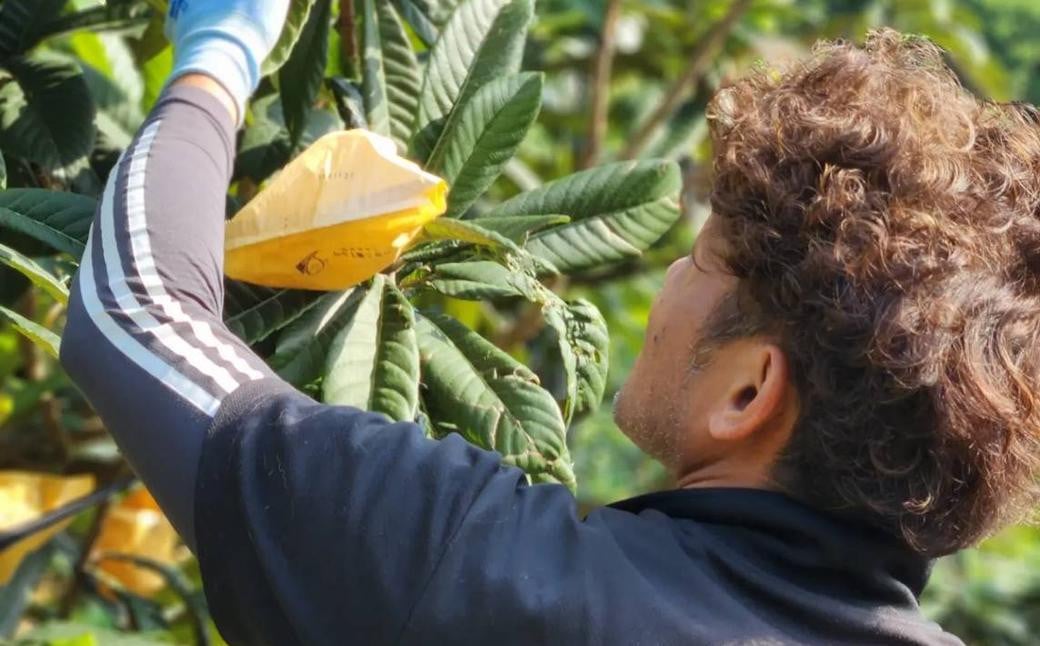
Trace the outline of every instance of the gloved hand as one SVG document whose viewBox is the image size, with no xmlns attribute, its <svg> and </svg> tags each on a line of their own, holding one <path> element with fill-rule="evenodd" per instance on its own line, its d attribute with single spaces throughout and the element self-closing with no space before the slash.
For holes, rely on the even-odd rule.
<svg viewBox="0 0 1040 646">
<path fill-rule="evenodd" d="M 246 102 L 259 83 L 261 64 L 271 52 L 281 33 L 288 12 L 289 0 L 171 0 L 166 25 L 166 34 L 174 48 L 174 67 L 170 81 L 189 73 L 203 73 L 213 78 L 228 90 L 238 107 L 238 122 L 243 121 Z"/>
</svg>

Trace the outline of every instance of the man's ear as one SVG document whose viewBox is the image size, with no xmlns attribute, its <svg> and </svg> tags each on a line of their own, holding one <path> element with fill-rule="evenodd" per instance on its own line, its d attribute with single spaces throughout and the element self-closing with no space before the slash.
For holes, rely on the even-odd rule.
<svg viewBox="0 0 1040 646">
<path fill-rule="evenodd" d="M 745 440 L 783 417 L 789 404 L 789 374 L 787 358 L 779 347 L 771 343 L 749 340 L 740 343 L 741 347 L 734 349 L 727 388 L 723 400 L 718 402 L 708 421 L 708 429 L 712 438 L 719 441 Z"/>
</svg>

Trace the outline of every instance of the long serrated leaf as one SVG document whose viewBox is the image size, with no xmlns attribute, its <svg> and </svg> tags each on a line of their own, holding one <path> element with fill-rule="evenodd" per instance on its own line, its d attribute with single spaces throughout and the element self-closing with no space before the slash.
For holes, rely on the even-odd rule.
<svg viewBox="0 0 1040 646">
<path fill-rule="evenodd" d="M 285 380 L 298 387 L 305 386 L 320 378 L 324 373 L 326 356 L 335 336 L 350 319 L 360 302 L 364 291 L 352 290 L 330 293 L 319 297 L 317 304 L 280 332 L 274 354 L 268 358 L 268 364 Z"/>
<path fill-rule="evenodd" d="M 532 283 L 536 282 L 531 277 L 511 270 L 498 263 L 490 261 L 472 261 L 470 262 L 444 263 L 437 265 L 432 276 L 426 283 L 431 288 L 445 295 L 468 300 L 486 300 L 498 298 L 523 297 L 534 300 L 535 291 Z"/>
<path fill-rule="evenodd" d="M 7 189 L 7 172 L 6 161 L 0 152 L 0 191 Z"/>
<path fill-rule="evenodd" d="M 568 411 L 568 418 L 586 412 L 594 411 L 600 405 L 606 386 L 606 381 L 609 368 L 609 331 L 603 316 L 595 305 L 583 299 L 579 299 L 568 304 L 566 321 L 567 339 L 573 350 L 576 361 L 577 390 L 573 406 Z"/>
<path fill-rule="evenodd" d="M 8 60 L 6 65 L 17 83 L 6 83 L 0 90 L 0 146 L 7 152 L 36 163 L 49 170 L 53 170 L 68 166 L 90 153 L 95 142 L 96 130 L 94 125 L 96 107 L 88 86 L 79 67 L 72 61 L 52 54 L 37 53 L 29 57 L 18 57 Z"/>
<path fill-rule="evenodd" d="M 542 308 L 542 312 L 546 325 L 555 338 L 560 363 L 559 367 L 562 373 L 565 393 L 562 410 L 565 423 L 569 425 L 572 419 L 578 390 L 577 357 L 573 346 L 568 339 L 567 316 L 566 306 L 562 300 L 557 297 L 554 302 Z"/>
<path fill-rule="evenodd" d="M 512 269 L 541 275 L 559 273 L 551 263 L 530 254 L 510 239 L 495 232 L 485 229 L 475 222 L 442 217 L 428 223 L 424 228 L 423 235 L 426 241 L 454 241 L 471 243 L 492 249 L 501 259 L 506 260 Z M 439 257 L 444 257 L 444 252 L 452 252 L 450 246 L 438 245 L 434 244 L 418 248 L 405 259 L 413 262 L 425 257 L 424 262 Z"/>
<path fill-rule="evenodd" d="M 533 234 L 525 246 L 529 252 L 552 263 L 559 271 L 578 271 L 637 256 L 660 238 L 679 218 L 678 194 L 681 186 L 681 178 L 677 164 L 658 160 L 610 164 L 571 175 L 510 199 L 486 213 L 486 217 L 500 217 L 565 214 L 573 218 L 569 224 Z"/>
<path fill-rule="evenodd" d="M 366 118 L 372 131 L 385 136 L 390 136 L 390 113 L 380 29 L 380 21 L 375 6 L 375 0 L 363 0 L 363 54 L 364 70 L 362 86 Z"/>
<path fill-rule="evenodd" d="M 27 338 L 54 358 L 58 358 L 58 351 L 60 340 L 56 334 L 40 325 L 5 307 L 0 306 L 0 319 L 6 319 L 15 330 Z"/>
<path fill-rule="evenodd" d="M 8 228 L 36 239 L 59 251 L 66 252 L 78 259 L 82 255 L 96 207 L 96 201 L 88 197 L 66 192 L 50 191 L 42 189 L 11 189 L 0 193 L 0 228 Z"/>
<path fill-rule="evenodd" d="M 429 159 L 427 166 L 446 180 L 451 188 L 448 196 L 446 217 L 460 217 L 489 188 L 521 143 L 540 110 L 543 79 L 540 73 L 524 73 L 493 80 L 473 94 L 471 98 L 458 106 L 443 133 L 444 145 L 439 145 Z"/>
<path fill-rule="evenodd" d="M 262 75 L 267 75 L 278 71 L 289 58 L 294 47 L 298 40 L 314 4 L 316 0 L 291 0 L 285 24 L 279 38 L 267 59 L 263 62 L 261 71 Z"/>
<path fill-rule="evenodd" d="M 490 81 L 519 71 L 528 27 L 533 16 L 533 0 L 468 0 L 457 7 L 441 33 L 431 53 L 423 83 L 411 149 L 419 160 L 425 161 L 442 141 L 442 134 L 454 106 L 464 104 L 468 98 Z"/>
<path fill-rule="evenodd" d="M 310 291 L 266 288 L 232 280 L 226 281 L 224 317 L 228 328 L 250 345 L 258 342 L 293 322 L 318 303 L 318 294 Z"/>
<path fill-rule="evenodd" d="M 565 439 L 565 424 L 559 408 L 550 394 L 541 387 L 533 373 L 506 353 L 450 317 L 434 313 L 415 316 L 422 367 L 423 401 L 438 435 L 457 432 L 477 446 L 498 451 L 506 463 L 516 465 L 534 477 L 550 477 L 573 488 L 575 483 Z"/>
<path fill-rule="evenodd" d="M 14 249 L 0 243 L 0 262 L 19 272 L 61 304 L 67 304 L 69 295 L 68 290 L 64 283 L 33 260 Z"/>
<path fill-rule="evenodd" d="M 298 144 L 303 135 L 307 116 L 313 105 L 321 86 L 328 51 L 331 15 L 331 0 L 316 0 L 302 29 L 290 56 L 279 71 L 279 87 L 285 122 L 293 145 Z"/>
<path fill-rule="evenodd" d="M 446 218 L 439 218 L 431 221 L 424 226 L 423 233 L 426 240 L 441 241 L 457 241 L 510 250 L 518 250 L 519 248 L 513 241 L 492 231 L 488 230 L 473 222 Z"/>
<path fill-rule="evenodd" d="M 544 229 L 570 223 L 571 217 L 564 215 L 537 215 L 529 216 L 480 217 L 479 222 L 481 227 L 499 234 L 521 244 L 525 243 L 530 235 Z"/>
<path fill-rule="evenodd" d="M 401 293 L 381 275 L 377 275 L 349 323 L 339 332 L 329 352 L 323 387 L 323 398 L 326 403 L 355 406 L 370 411 L 382 413 L 396 421 L 413 421 L 417 415 L 419 394 L 419 359 L 413 309 Z"/>
<path fill-rule="evenodd" d="M 363 82 L 367 119 L 373 131 L 393 138 L 400 151 L 406 150 L 416 116 L 421 83 L 419 64 L 407 34 L 396 11 L 388 1 L 364 0 L 364 52 L 365 72 Z"/>
</svg>

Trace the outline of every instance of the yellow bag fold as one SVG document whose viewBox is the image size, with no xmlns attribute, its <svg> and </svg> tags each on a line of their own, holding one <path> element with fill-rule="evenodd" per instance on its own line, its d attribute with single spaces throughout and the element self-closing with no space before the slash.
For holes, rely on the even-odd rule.
<svg viewBox="0 0 1040 646">
<path fill-rule="evenodd" d="M 445 213 L 447 186 L 443 180 L 396 154 L 392 140 L 364 130 L 350 130 L 325 135 L 287 165 L 275 179 L 229 222 L 226 233 L 225 273 L 232 278 L 271 287 L 323 290 L 340 290 L 364 281 L 394 263 L 427 222 Z"/>
</svg>

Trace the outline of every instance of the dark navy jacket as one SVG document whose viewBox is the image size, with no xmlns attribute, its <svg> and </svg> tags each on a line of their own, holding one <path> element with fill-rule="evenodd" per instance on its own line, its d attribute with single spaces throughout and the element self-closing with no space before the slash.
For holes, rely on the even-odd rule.
<svg viewBox="0 0 1040 646">
<path fill-rule="evenodd" d="M 234 644 L 293 644 L 955 644 L 960 642 L 920 616 L 917 601 L 931 564 L 888 535 L 822 514 L 780 494 L 752 489 L 687 489 L 650 494 L 600 509 L 581 520 L 570 492 L 560 485 L 526 485 L 520 470 L 501 466 L 497 454 L 476 449 L 456 437 L 432 443 L 412 424 L 389 424 L 379 416 L 348 408 L 321 406 L 286 388 L 276 395 L 261 382 L 217 418 L 203 451 L 196 497 L 196 530 L 207 595 L 221 629 Z"/>
</svg>

